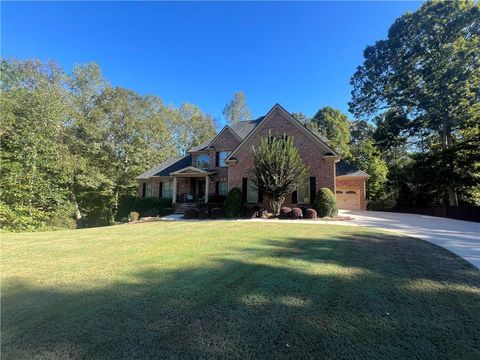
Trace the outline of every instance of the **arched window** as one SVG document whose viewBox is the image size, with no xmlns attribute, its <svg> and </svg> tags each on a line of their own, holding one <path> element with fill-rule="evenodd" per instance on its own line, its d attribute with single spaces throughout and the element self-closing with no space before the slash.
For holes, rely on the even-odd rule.
<svg viewBox="0 0 480 360">
<path fill-rule="evenodd" d="M 336 193 L 337 194 L 343 194 L 343 191 L 341 191 L 337 190 Z"/>
<path fill-rule="evenodd" d="M 356 192 L 351 190 L 349 191 L 347 191 L 346 194 L 356 194 Z"/>
</svg>

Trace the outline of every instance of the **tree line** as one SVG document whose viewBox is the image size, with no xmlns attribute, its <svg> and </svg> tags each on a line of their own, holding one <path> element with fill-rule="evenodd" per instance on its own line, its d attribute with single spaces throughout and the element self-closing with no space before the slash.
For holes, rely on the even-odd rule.
<svg viewBox="0 0 480 360">
<path fill-rule="evenodd" d="M 136 195 L 137 189 L 135 177 L 150 167 L 171 157 L 183 154 L 191 147 L 199 144 L 216 134 L 214 118 L 193 104 L 184 103 L 178 109 L 171 105 L 165 105 L 159 97 L 150 95 L 141 95 L 129 89 L 111 86 L 103 76 L 98 65 L 94 63 L 75 66 L 69 74 L 53 62 L 43 63 L 37 60 L 27 60 L 3 59 L 1 63 L 1 97 L 2 119 L 0 131 L 1 143 L 0 217 L 2 228 L 22 230 L 104 225 L 117 220 L 119 205 L 123 198 Z"/>
<path fill-rule="evenodd" d="M 367 47 L 364 52 L 364 61 L 351 78 L 352 98 L 348 108 L 357 120 L 351 121 L 338 110 L 327 107 L 320 110 L 310 119 L 298 112 L 297 118 L 326 135 L 342 156 L 371 175 L 366 189 L 371 208 L 407 208 L 440 205 L 480 205 L 480 3 L 469 0 L 456 1 L 430 1 L 423 4 L 417 11 L 407 13 L 396 20 L 389 30 L 387 38 Z"/>
</svg>

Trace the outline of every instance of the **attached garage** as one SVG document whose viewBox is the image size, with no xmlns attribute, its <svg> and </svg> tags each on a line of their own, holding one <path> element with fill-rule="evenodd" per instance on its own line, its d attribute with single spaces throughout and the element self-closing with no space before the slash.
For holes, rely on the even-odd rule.
<svg viewBox="0 0 480 360">
<path fill-rule="evenodd" d="M 357 210 L 361 209 L 360 189 L 356 189 L 352 190 L 352 189 L 337 188 L 336 192 L 336 196 L 338 208 L 343 209 L 353 210 Z"/>
<path fill-rule="evenodd" d="M 336 165 L 336 196 L 338 208 L 348 210 L 366 210 L 366 181 L 370 178 L 368 174 L 360 170 L 354 166 L 345 162 L 344 160 L 340 160 Z"/>
</svg>

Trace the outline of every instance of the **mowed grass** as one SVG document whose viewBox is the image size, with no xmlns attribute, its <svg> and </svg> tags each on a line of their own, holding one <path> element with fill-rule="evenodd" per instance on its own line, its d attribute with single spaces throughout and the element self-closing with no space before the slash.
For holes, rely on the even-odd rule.
<svg viewBox="0 0 480 360">
<path fill-rule="evenodd" d="M 1 307 L 2 359 L 135 358 L 342 358 L 387 359 L 410 358 L 480 358 L 480 272 L 450 252 L 420 240 L 348 226 L 336 226 L 240 222 L 161 222 L 62 232 L 22 234 L 2 234 L 2 302 Z"/>
</svg>

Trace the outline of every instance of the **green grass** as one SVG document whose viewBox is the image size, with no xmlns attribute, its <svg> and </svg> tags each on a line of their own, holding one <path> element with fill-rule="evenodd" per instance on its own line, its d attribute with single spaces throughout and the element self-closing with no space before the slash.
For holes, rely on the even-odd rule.
<svg viewBox="0 0 480 360">
<path fill-rule="evenodd" d="M 337 226 L 239 222 L 176 222 L 161 222 L 62 232 L 22 234 L 2 234 L 2 359 L 49 358 L 56 359 L 79 358 L 226 358 L 355 358 L 376 359 L 421 358 L 480 358 L 480 272 L 450 252 L 420 240 L 353 227 Z"/>
</svg>

